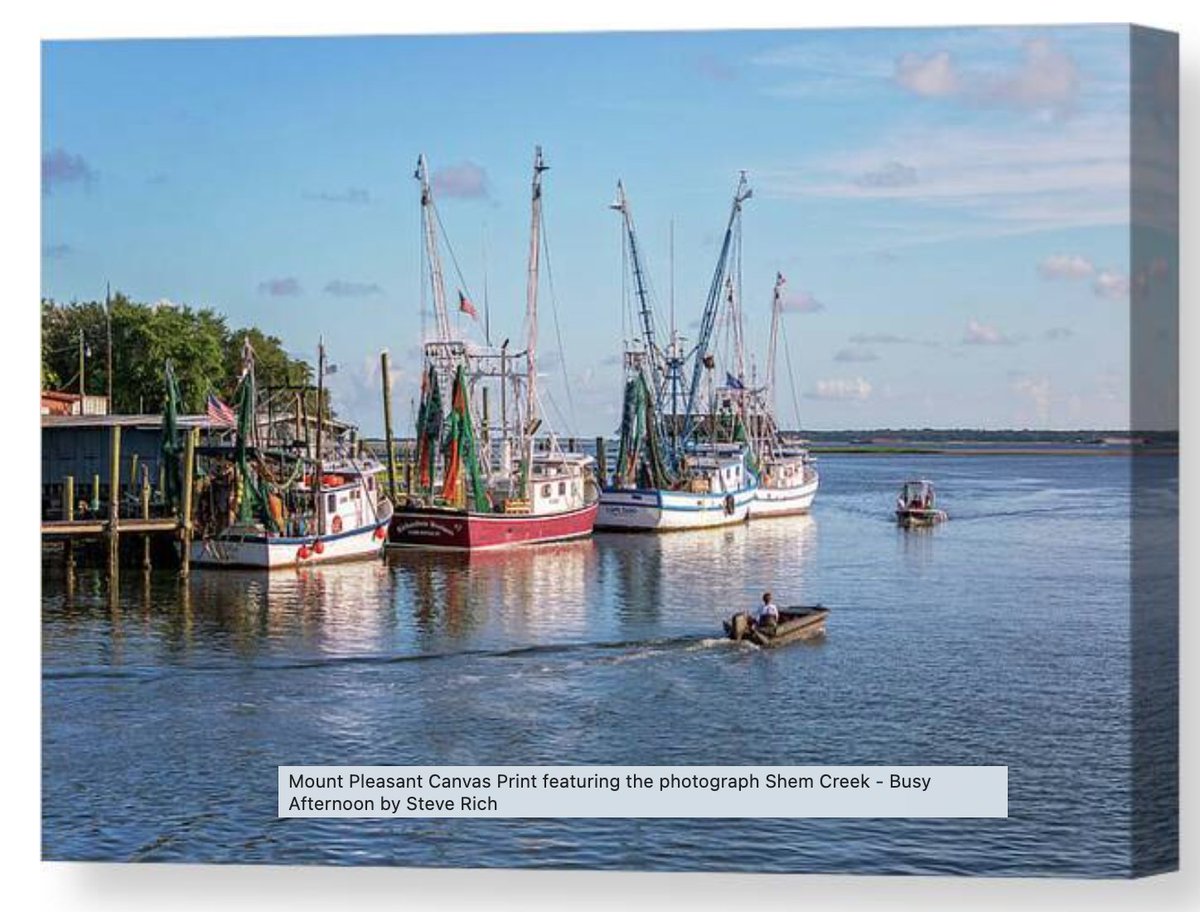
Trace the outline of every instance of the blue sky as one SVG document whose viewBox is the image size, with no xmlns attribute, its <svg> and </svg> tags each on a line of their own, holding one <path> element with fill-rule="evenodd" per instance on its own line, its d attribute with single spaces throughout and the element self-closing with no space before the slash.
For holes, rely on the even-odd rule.
<svg viewBox="0 0 1200 912">
<path fill-rule="evenodd" d="M 1129 292 L 1173 269 L 1169 263 L 1144 268 L 1132 280 L 1129 258 L 1129 37 L 1123 27 L 921 29 L 49 43 L 43 49 L 43 295 L 61 300 L 97 298 L 108 281 L 136 299 L 207 306 L 281 336 L 291 352 L 310 357 L 321 333 L 341 370 L 331 380 L 336 406 L 371 434 L 380 430 L 378 351 L 393 352 L 397 423 L 405 425 L 419 372 L 421 274 L 418 194 L 412 171 L 419 152 L 428 155 L 445 227 L 474 300 L 483 300 L 485 244 L 493 337 L 521 336 L 530 162 L 535 142 L 547 156 L 545 211 L 553 281 L 543 278 L 541 339 L 552 426 L 564 433 L 607 433 L 618 425 L 623 318 L 620 222 L 608 208 L 620 177 L 628 191 L 658 302 L 665 314 L 670 284 L 668 239 L 673 223 L 675 307 L 681 332 L 694 334 L 738 170 L 746 169 L 755 194 L 745 208 L 742 277 L 748 340 L 761 369 L 775 271 L 788 277 L 786 331 L 797 394 L 781 379 L 778 406 L 785 425 L 824 428 L 896 426 L 1125 427 L 1129 418 Z"/>
</svg>

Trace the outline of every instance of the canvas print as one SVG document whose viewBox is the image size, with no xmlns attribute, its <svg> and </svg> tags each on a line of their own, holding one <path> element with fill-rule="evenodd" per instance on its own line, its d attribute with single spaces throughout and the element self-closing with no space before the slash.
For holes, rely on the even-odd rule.
<svg viewBox="0 0 1200 912">
<path fill-rule="evenodd" d="M 1178 44 L 1174 34 L 1124 24 L 1040 27 L 54 41 L 43 44 L 41 331 L 42 855 L 48 860 L 1113 877 L 1153 874 L 1177 867 Z M 570 814 L 563 805 L 501 818 L 459 788 L 455 817 L 413 792 L 392 816 L 287 814 L 282 768 L 554 768 L 608 788 L 604 769 L 777 769 L 785 789 L 814 787 L 790 768 L 1000 769 L 999 813 L 848 808 L 807 815 L 768 791 L 749 791 L 715 817 L 700 812 L 709 782 L 661 816 Z M 821 774 L 819 788 L 870 790 L 871 775 Z M 933 780 L 912 772 L 888 785 L 923 793 Z"/>
</svg>

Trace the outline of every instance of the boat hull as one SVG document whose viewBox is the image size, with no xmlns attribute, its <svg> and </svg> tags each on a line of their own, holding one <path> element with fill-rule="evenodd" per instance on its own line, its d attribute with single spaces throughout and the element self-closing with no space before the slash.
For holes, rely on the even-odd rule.
<svg viewBox="0 0 1200 912">
<path fill-rule="evenodd" d="M 207 569 L 236 568 L 252 568 L 269 569 L 372 558 L 381 555 L 384 543 L 388 519 L 384 518 L 377 522 L 340 533 L 321 537 L 320 554 L 315 549 L 317 539 L 313 536 L 300 538 L 253 535 L 222 534 L 209 539 L 192 541 L 189 560 L 193 566 Z M 302 547 L 307 557 L 300 557 Z"/>
<path fill-rule="evenodd" d="M 804 514 L 809 512 L 819 487 L 819 478 L 815 473 L 811 479 L 798 486 L 783 488 L 772 487 L 760 484 L 750 508 L 750 519 L 758 518 Z"/>
<path fill-rule="evenodd" d="M 896 510 L 897 523 L 903 527 L 923 527 L 932 526 L 948 519 L 946 512 L 938 509 L 927 510 L 923 509 L 910 509 L 906 510 Z"/>
<path fill-rule="evenodd" d="M 604 488 L 601 492 L 596 525 L 597 530 L 658 532 L 726 526 L 746 522 L 755 494 L 754 487 L 726 493 L 710 494 L 668 490 Z"/>
<path fill-rule="evenodd" d="M 522 514 L 480 513 L 436 507 L 399 507 L 393 514 L 389 530 L 388 545 L 394 547 L 463 551 L 474 551 L 569 540 L 591 535 L 597 514 L 598 503 L 594 501 L 584 507 L 565 512 L 546 514 Z"/>
</svg>

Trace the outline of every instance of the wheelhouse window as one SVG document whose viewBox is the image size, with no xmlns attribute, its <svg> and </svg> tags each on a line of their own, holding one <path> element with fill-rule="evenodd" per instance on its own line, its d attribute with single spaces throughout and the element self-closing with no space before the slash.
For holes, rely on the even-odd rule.
<svg viewBox="0 0 1200 912">
<path fill-rule="evenodd" d="M 337 494 L 329 494 L 327 497 L 327 511 L 331 513 L 336 512 L 337 508 Z"/>
</svg>

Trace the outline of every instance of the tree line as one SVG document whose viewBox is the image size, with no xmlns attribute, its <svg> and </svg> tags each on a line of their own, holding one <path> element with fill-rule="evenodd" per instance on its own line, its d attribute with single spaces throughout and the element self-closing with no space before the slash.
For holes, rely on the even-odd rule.
<svg viewBox="0 0 1200 912">
<path fill-rule="evenodd" d="M 80 393 L 80 350 L 83 346 L 83 393 L 103 396 L 108 390 L 107 350 L 108 318 L 111 314 L 113 413 L 159 412 L 165 399 L 164 368 L 168 358 L 173 363 L 183 399 L 181 406 L 186 412 L 203 412 L 207 395 L 213 393 L 230 402 L 240 374 L 244 341 L 248 338 L 255 354 L 255 374 L 259 387 L 274 385 L 305 385 L 313 383 L 316 374 L 309 362 L 289 356 L 283 349 L 281 340 L 254 327 L 230 328 L 224 316 L 211 309 L 135 302 L 119 292 L 111 295 L 107 315 L 105 301 L 59 303 L 47 298 L 41 301 L 41 377 L 43 389 Z"/>
</svg>

